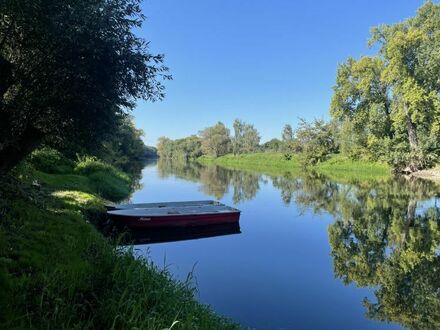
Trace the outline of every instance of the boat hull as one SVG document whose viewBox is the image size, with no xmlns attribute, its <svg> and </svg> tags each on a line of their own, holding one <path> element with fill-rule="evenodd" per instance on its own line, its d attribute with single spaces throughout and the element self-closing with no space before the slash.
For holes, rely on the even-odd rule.
<svg viewBox="0 0 440 330">
<path fill-rule="evenodd" d="M 159 216 L 132 216 L 115 214 L 109 215 L 116 225 L 121 226 L 125 226 L 131 228 L 152 228 L 175 227 L 189 227 L 222 224 L 239 222 L 240 212 L 236 212 L 224 213 L 202 214 L 181 215 Z"/>
</svg>

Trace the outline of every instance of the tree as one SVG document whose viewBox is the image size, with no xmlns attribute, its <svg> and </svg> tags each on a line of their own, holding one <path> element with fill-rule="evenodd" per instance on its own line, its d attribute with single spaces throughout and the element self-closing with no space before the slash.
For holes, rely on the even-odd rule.
<svg viewBox="0 0 440 330">
<path fill-rule="evenodd" d="M 142 139 L 144 133 L 141 129 L 137 129 L 134 124 L 132 117 L 128 116 L 122 118 L 109 140 L 103 142 L 101 147 L 95 155 L 104 161 L 113 165 L 128 173 L 140 173 L 145 164 L 146 158 L 156 157 L 156 151 L 154 148 L 146 146 Z"/>
<path fill-rule="evenodd" d="M 81 0 L 57 1 L 29 0 L 5 0 L 0 3 L 0 172 L 8 171 L 42 142 L 54 142 L 61 144 L 65 141 L 75 141 L 86 149 L 93 149 L 107 136 L 111 135 L 123 113 L 133 108 L 135 99 L 158 100 L 164 98 L 164 88 L 158 78 L 171 78 L 166 74 L 167 69 L 163 64 L 164 55 L 153 55 L 148 50 L 148 43 L 133 33 L 133 28 L 139 28 L 144 20 L 139 4 L 140 0 L 93 1 Z"/>
<path fill-rule="evenodd" d="M 196 135 L 192 135 L 185 138 L 174 140 L 169 139 L 165 137 L 161 137 L 157 146 L 159 156 L 164 159 L 173 159 L 182 161 L 186 161 L 198 158 L 202 155 L 201 143 L 201 139 Z"/>
<path fill-rule="evenodd" d="M 379 53 L 373 57 L 363 57 L 358 61 L 351 59 L 339 67 L 331 109 L 332 117 L 343 123 L 341 149 L 351 156 L 360 153 L 372 158 L 386 160 L 398 170 L 413 171 L 428 166 L 440 157 L 440 101 L 439 97 L 440 83 L 438 77 L 440 73 L 440 56 L 437 51 L 440 44 L 440 5 L 428 0 L 418 11 L 416 16 L 394 25 L 383 25 L 373 29 L 369 45 L 379 44 Z"/>
<path fill-rule="evenodd" d="M 394 106 L 393 121 L 398 131 L 406 130 L 406 142 L 409 146 L 410 155 L 407 164 L 412 171 L 425 166 L 426 156 L 430 151 L 428 145 L 439 143 L 440 119 L 438 115 L 440 111 L 440 102 L 439 98 L 440 82 L 438 78 L 440 72 L 439 67 L 440 56 L 436 50 L 440 44 L 440 5 L 427 1 L 418 11 L 416 16 L 398 24 L 380 26 L 373 29 L 370 45 L 378 43 L 380 47 L 380 55 L 384 58 L 385 68 L 382 76 L 384 81 L 392 86 Z"/>
<path fill-rule="evenodd" d="M 292 128 L 290 124 L 286 124 L 283 129 L 282 133 L 283 149 L 284 153 L 283 155 L 284 159 L 288 160 L 292 159 L 293 154 L 302 150 L 300 146 L 298 145 L 297 140 L 294 139 L 294 134 Z"/>
<path fill-rule="evenodd" d="M 201 140 L 201 144 L 203 153 L 210 156 L 216 157 L 224 155 L 230 152 L 231 146 L 230 132 L 223 123 L 219 122 L 215 125 L 207 128 L 200 132 Z"/>
<path fill-rule="evenodd" d="M 274 152 L 278 152 L 282 150 L 283 148 L 283 142 L 280 140 L 276 138 L 274 138 L 266 142 L 262 145 L 262 150 L 265 151 Z"/>
<path fill-rule="evenodd" d="M 375 152 L 373 144 L 378 145 L 383 145 L 383 139 L 392 138 L 391 121 L 390 113 L 391 109 L 389 95 L 389 86 L 381 80 L 381 75 L 384 69 L 384 63 L 380 58 L 374 57 L 363 57 L 357 61 L 350 58 L 338 68 L 334 93 L 332 98 L 330 112 L 333 118 L 342 123 L 342 131 L 340 143 L 342 152 L 352 158 L 359 158 L 363 157 L 372 158 L 376 160 L 380 158 L 379 152 Z"/>
<path fill-rule="evenodd" d="M 173 142 L 171 139 L 164 137 L 160 137 L 157 146 L 157 150 L 158 154 L 161 159 L 171 159 L 173 156 L 173 151 L 174 145 L 173 147 Z"/>
<path fill-rule="evenodd" d="M 295 133 L 295 142 L 302 147 L 302 157 L 301 161 L 303 166 L 313 165 L 325 160 L 327 156 L 338 151 L 338 147 L 336 142 L 335 131 L 332 123 L 327 123 L 322 120 L 316 120 L 312 123 L 308 123 L 304 119 L 300 119 L 300 123 L 298 128 Z"/>
<path fill-rule="evenodd" d="M 258 132 L 253 125 L 245 123 L 238 119 L 236 119 L 233 124 L 234 130 L 234 136 L 232 139 L 232 148 L 234 155 L 243 153 L 247 153 L 254 152 L 258 150 L 260 140 L 260 136 Z"/>
<path fill-rule="evenodd" d="M 292 128 L 290 124 L 286 124 L 283 129 L 282 136 L 282 141 L 284 142 L 288 142 L 293 140 L 293 132 Z"/>
<path fill-rule="evenodd" d="M 244 125 L 245 125 L 241 120 L 237 119 L 236 118 L 233 124 L 234 134 L 234 136 L 231 141 L 232 145 L 232 150 L 234 155 L 236 155 L 240 153 L 240 148 L 243 143 L 242 138 L 243 140 L 242 134 Z"/>
</svg>

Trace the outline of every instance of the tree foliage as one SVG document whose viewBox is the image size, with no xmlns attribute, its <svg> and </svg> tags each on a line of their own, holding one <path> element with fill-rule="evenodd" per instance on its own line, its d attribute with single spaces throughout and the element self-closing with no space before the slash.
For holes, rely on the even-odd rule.
<svg viewBox="0 0 440 330">
<path fill-rule="evenodd" d="M 95 154 L 99 158 L 108 163 L 120 169 L 125 172 L 132 173 L 137 171 L 139 174 L 144 165 L 146 159 L 156 157 L 156 149 L 152 147 L 146 146 L 142 138 L 144 134 L 143 130 L 136 128 L 131 117 L 127 116 L 122 118 L 120 122 L 116 127 L 111 137 L 103 142 L 101 146 Z"/>
<path fill-rule="evenodd" d="M 299 126 L 295 132 L 295 143 L 290 142 L 291 148 L 295 148 L 295 146 L 300 146 L 302 151 L 302 156 L 301 161 L 304 166 L 310 165 L 314 165 L 325 160 L 327 156 L 338 151 L 334 127 L 331 123 L 327 123 L 322 120 L 314 120 L 311 124 L 301 118 Z"/>
<path fill-rule="evenodd" d="M 158 154 L 161 158 L 165 159 L 169 159 L 188 160 L 195 159 L 202 155 L 201 140 L 198 136 L 192 135 L 185 138 L 174 140 L 164 137 L 160 138 L 157 146 Z"/>
<path fill-rule="evenodd" d="M 280 140 L 276 138 L 274 138 L 266 142 L 261 145 L 261 149 L 264 151 L 271 152 L 279 152 L 283 150 L 284 145 L 283 141 Z"/>
<path fill-rule="evenodd" d="M 134 34 L 133 29 L 140 27 L 144 20 L 139 4 L 140 0 L 95 1 L 81 0 L 58 1 L 26 0 L 21 1 L 5 0 L 0 3 L 0 170 L 7 171 L 43 141 L 61 144 L 65 141 L 74 141 L 86 148 L 93 149 L 97 143 L 110 135 L 118 123 L 122 114 L 133 107 L 135 99 L 158 100 L 164 98 L 164 88 L 159 79 L 168 78 L 167 69 L 163 64 L 163 55 L 151 54 L 148 50 L 148 43 Z"/>
<path fill-rule="evenodd" d="M 228 128 L 226 128 L 224 124 L 219 121 L 217 124 L 211 127 L 206 128 L 200 132 L 202 147 L 202 152 L 207 155 L 217 157 L 227 154 L 231 151 L 231 145 L 230 132 Z"/>
<path fill-rule="evenodd" d="M 284 142 L 288 142 L 293 140 L 293 130 L 290 124 L 286 124 L 283 129 L 282 134 L 282 141 Z"/>
<path fill-rule="evenodd" d="M 253 125 L 244 122 L 238 119 L 236 119 L 233 124 L 234 131 L 234 135 L 231 140 L 232 146 L 232 150 L 235 156 L 237 154 L 256 152 L 258 150 L 260 141 L 260 136 L 258 132 Z"/>
<path fill-rule="evenodd" d="M 440 43 L 440 5 L 428 0 L 418 11 L 416 16 L 394 25 L 381 25 L 373 29 L 369 45 L 379 45 L 379 53 L 372 57 L 363 57 L 358 60 L 350 58 L 339 67 L 331 107 L 331 115 L 342 123 L 341 150 L 351 157 L 366 157 L 378 160 L 386 160 L 398 170 L 406 168 L 412 171 L 429 165 L 440 157 L 440 101 L 439 97 L 440 85 L 440 54 L 438 50 Z"/>
</svg>

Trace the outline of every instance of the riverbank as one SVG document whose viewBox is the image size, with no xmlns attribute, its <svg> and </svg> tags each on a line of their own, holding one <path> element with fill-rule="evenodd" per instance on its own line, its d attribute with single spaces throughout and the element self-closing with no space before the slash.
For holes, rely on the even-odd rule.
<svg viewBox="0 0 440 330">
<path fill-rule="evenodd" d="M 418 171 L 411 174 L 411 176 L 419 178 L 421 178 L 433 181 L 437 183 L 440 183 L 440 165 L 438 165 L 432 168 Z"/>
<path fill-rule="evenodd" d="M 304 171 L 297 156 L 293 156 L 290 160 L 286 160 L 281 153 L 254 153 L 252 154 L 235 155 L 230 154 L 216 158 L 204 156 L 197 159 L 198 162 L 205 165 L 214 164 L 230 168 L 234 168 L 261 172 L 273 175 L 281 175 L 287 172 L 294 173 L 298 173 Z M 337 155 L 333 155 L 327 160 L 314 166 L 310 166 L 308 169 L 324 174 L 334 179 L 339 180 L 366 179 L 386 179 L 391 177 L 391 168 L 387 165 L 382 163 L 362 161 L 356 161 Z"/>
<path fill-rule="evenodd" d="M 102 221 L 105 201 L 118 201 L 129 196 L 134 183 L 131 177 L 109 165 L 90 158 L 75 163 L 67 161 L 49 168 L 44 164 L 46 171 L 42 171 L 38 162 L 24 164 L 12 175 L 1 178 L 0 219 L 0 306 L 0 328 L 29 328 L 126 329 L 130 328 L 149 329 L 167 329 L 174 325 L 173 329 L 234 329 L 239 327 L 230 321 L 217 315 L 209 307 L 196 302 L 194 284 L 175 281 L 166 270 L 158 268 L 148 260 L 134 257 L 131 251 L 118 250 L 115 243 L 105 238 L 90 224 Z"/>
</svg>

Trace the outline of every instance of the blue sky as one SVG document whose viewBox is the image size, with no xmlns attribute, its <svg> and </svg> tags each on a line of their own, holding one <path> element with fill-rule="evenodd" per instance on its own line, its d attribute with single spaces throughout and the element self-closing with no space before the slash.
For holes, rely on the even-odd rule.
<svg viewBox="0 0 440 330">
<path fill-rule="evenodd" d="M 282 127 L 287 123 L 296 126 L 299 117 L 307 119 L 328 118 L 328 112 L 337 66 L 350 56 L 356 57 L 373 53 L 367 46 L 370 27 L 384 23 L 395 23 L 413 15 L 424 0 L 335 0 L 331 1 L 257 0 L 145 0 L 142 8 L 147 20 L 139 34 L 151 42 L 151 52 L 166 54 L 166 65 L 170 67 L 173 80 L 166 82 L 167 94 L 164 101 L 155 103 L 139 102 L 134 112 L 136 125 L 144 130 L 146 143 L 154 146 L 160 136 L 167 136 L 174 139 L 188 136 L 221 120 L 230 128 L 235 117 L 254 124 L 261 134 L 263 143 L 273 137 L 280 137 Z"/>
</svg>

